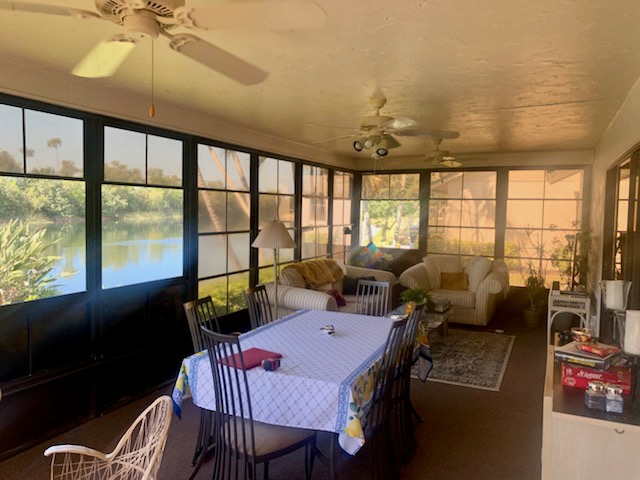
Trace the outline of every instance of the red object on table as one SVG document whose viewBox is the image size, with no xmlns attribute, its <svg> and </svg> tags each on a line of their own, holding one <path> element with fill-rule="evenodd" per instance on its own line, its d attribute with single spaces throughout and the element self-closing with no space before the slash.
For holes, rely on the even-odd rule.
<svg viewBox="0 0 640 480">
<path fill-rule="evenodd" d="M 631 372 L 630 368 L 619 366 L 613 366 L 606 370 L 598 370 L 580 366 L 567 364 L 562 362 L 562 385 L 572 387 L 583 389 L 587 388 L 589 382 L 595 380 L 602 381 L 606 383 L 613 383 L 622 386 L 623 390 L 623 395 L 629 395 L 631 392 Z"/>
<path fill-rule="evenodd" d="M 245 369 L 248 370 L 261 365 L 262 360 L 272 358 L 280 358 L 283 356 L 279 353 L 265 350 L 253 347 L 242 351 Z M 240 362 L 238 354 L 234 354 L 232 362 L 229 362 L 229 357 L 224 358 L 219 360 L 219 363 L 224 365 L 239 366 Z"/>
</svg>

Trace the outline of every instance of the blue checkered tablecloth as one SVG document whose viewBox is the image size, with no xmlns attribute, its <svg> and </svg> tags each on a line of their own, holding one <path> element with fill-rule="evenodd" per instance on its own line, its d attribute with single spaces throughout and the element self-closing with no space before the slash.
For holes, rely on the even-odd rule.
<svg viewBox="0 0 640 480">
<path fill-rule="evenodd" d="M 377 361 L 381 358 L 392 320 L 384 317 L 374 317 L 347 313 L 305 310 L 295 313 L 273 323 L 240 335 L 240 343 L 243 350 L 254 347 L 281 353 L 281 367 L 273 372 L 258 367 L 247 371 L 251 392 L 251 398 L 254 420 L 266 423 L 339 433 L 339 445 L 348 453 L 355 454 L 365 442 L 359 419 L 366 413 L 372 394 Z M 211 410 L 215 409 L 214 389 L 208 356 L 202 352 L 183 360 L 173 394 L 174 406 L 178 415 L 181 410 L 182 398 L 190 393 L 196 406 Z M 334 325 L 335 333 L 331 336 L 323 331 L 322 326 Z"/>
</svg>

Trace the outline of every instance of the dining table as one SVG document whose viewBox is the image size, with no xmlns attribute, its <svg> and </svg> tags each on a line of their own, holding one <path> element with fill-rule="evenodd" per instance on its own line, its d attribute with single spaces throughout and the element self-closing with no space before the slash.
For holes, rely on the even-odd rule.
<svg viewBox="0 0 640 480">
<path fill-rule="evenodd" d="M 240 335 L 240 345 L 243 352 L 253 347 L 281 354 L 279 369 L 271 371 L 258 366 L 247 370 L 253 418 L 256 421 L 277 425 L 337 433 L 339 447 L 354 456 L 365 443 L 363 421 L 371 405 L 375 388 L 375 381 L 393 319 L 341 312 L 302 310 Z M 183 360 L 172 394 L 176 414 L 181 415 L 182 401 L 190 395 L 194 404 L 202 409 L 215 410 L 216 406 L 210 362 L 206 351 L 189 356 Z"/>
</svg>

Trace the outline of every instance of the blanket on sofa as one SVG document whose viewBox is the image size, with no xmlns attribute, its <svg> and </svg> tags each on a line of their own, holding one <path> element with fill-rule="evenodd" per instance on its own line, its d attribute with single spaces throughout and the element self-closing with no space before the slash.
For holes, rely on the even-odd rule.
<svg viewBox="0 0 640 480">
<path fill-rule="evenodd" d="M 335 261 L 328 259 L 318 259 L 304 262 L 295 263 L 286 267 L 287 268 L 295 268 L 302 275 L 306 282 L 314 288 L 317 288 L 323 285 L 330 284 L 340 281 L 343 277 L 344 273 L 340 266 Z"/>
</svg>

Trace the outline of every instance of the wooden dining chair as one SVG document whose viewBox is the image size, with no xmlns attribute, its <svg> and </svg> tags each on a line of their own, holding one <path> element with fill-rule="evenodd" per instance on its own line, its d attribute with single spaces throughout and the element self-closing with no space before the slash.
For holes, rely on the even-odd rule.
<svg viewBox="0 0 640 480">
<path fill-rule="evenodd" d="M 205 348 L 200 326 L 204 326 L 210 330 L 220 332 L 219 322 L 211 296 L 207 296 L 202 298 L 184 303 L 183 306 L 187 319 L 192 341 L 194 353 L 202 352 Z M 205 431 L 210 430 L 207 426 L 212 420 L 212 413 L 204 409 L 200 409 L 200 421 L 197 439 L 192 461 L 193 470 L 188 480 L 192 480 L 198 472 L 208 451 L 213 444 L 211 438 L 205 437 Z"/>
<path fill-rule="evenodd" d="M 51 457 L 50 480 L 79 480 L 112 479 L 149 480 L 158 478 L 158 473 L 166 444 L 172 413 L 172 402 L 169 396 L 164 395 L 158 398 L 142 412 L 123 435 L 112 452 L 106 454 L 85 446 L 75 445 L 56 445 L 46 449 L 43 455 Z"/>
<path fill-rule="evenodd" d="M 389 310 L 389 296 L 390 284 L 387 282 L 358 279 L 356 294 L 356 303 L 354 313 L 375 316 L 383 316 L 387 314 Z"/>
<path fill-rule="evenodd" d="M 402 349 L 407 320 L 397 320 L 392 323 L 385 345 L 384 351 L 376 377 L 376 385 L 371 408 L 363 423 L 364 435 L 370 445 L 370 458 L 371 478 L 380 479 L 399 478 L 399 466 L 396 461 L 391 438 L 390 419 L 393 406 L 393 391 L 392 384 L 402 360 Z"/>
<path fill-rule="evenodd" d="M 254 329 L 258 327 L 273 322 L 273 317 L 271 307 L 265 286 L 263 285 L 258 285 L 254 287 L 245 288 L 245 296 L 247 301 L 251 325 L 251 328 Z"/>
<path fill-rule="evenodd" d="M 212 423 L 213 433 L 216 443 L 213 464 L 213 478 L 218 480 L 227 479 L 256 479 L 256 464 L 264 463 L 263 472 L 264 480 L 268 479 L 269 461 L 305 447 L 305 473 L 308 480 L 311 476 L 314 457 L 316 433 L 309 430 L 278 426 L 254 421 L 252 411 L 250 390 L 241 347 L 238 336 L 219 334 L 202 327 L 203 335 L 211 366 L 215 399 L 215 419 Z"/>
</svg>

